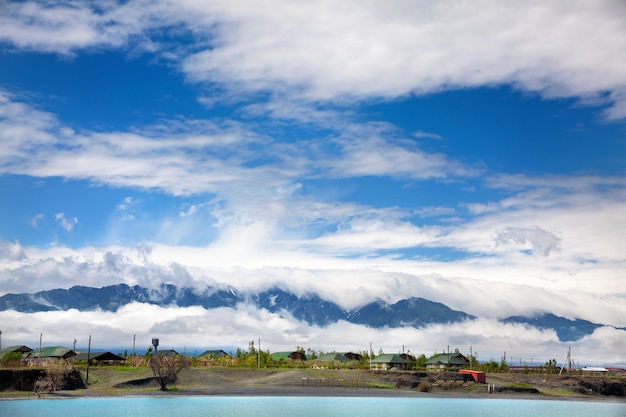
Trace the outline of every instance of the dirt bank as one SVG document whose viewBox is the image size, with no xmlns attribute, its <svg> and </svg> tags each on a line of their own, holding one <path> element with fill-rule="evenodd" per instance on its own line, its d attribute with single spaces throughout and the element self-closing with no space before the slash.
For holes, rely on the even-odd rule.
<svg viewBox="0 0 626 417">
<path fill-rule="evenodd" d="M 67 389 L 47 395 L 60 397 L 99 396 L 189 395 L 276 395 L 411 396 L 440 395 L 449 396 L 517 396 L 537 398 L 608 399 L 626 402 L 626 378 L 600 376 L 488 374 L 486 384 L 475 384 L 469 375 L 455 373 L 393 372 L 358 370 L 270 369 L 214 368 L 189 368 L 181 371 L 176 382 L 170 385 L 167 392 L 160 391 L 150 369 L 146 368 L 114 367 L 91 367 L 86 389 Z M 32 394 L 3 381 L 4 390 L 0 392 L 0 398 L 30 398 Z M 86 369 L 80 369 L 83 380 L 87 379 Z M 493 392 L 487 392 L 490 384 Z"/>
</svg>

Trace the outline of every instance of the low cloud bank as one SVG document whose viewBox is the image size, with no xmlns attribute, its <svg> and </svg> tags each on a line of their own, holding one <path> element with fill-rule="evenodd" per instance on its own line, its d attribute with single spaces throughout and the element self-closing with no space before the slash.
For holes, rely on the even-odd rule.
<svg viewBox="0 0 626 417">
<path fill-rule="evenodd" d="M 504 324 L 490 319 L 479 319 L 445 325 L 433 325 L 418 329 L 410 328 L 390 328 L 378 329 L 342 322 L 321 328 L 296 320 L 288 314 L 275 314 L 246 305 L 240 305 L 237 309 L 225 308 L 208 310 L 198 307 L 183 308 L 158 306 L 135 303 L 123 307 L 115 313 L 100 311 L 83 312 L 69 311 L 27 314 L 10 311 L 0 312 L 0 318 L 4 324 L 3 341 L 6 345 L 23 344 L 34 348 L 38 346 L 41 333 L 43 346 L 62 345 L 70 347 L 77 338 L 77 349 L 86 349 L 88 335 L 92 335 L 92 349 L 132 350 L 133 337 L 136 337 L 136 354 L 143 354 L 149 346 L 152 337 L 158 337 L 162 348 L 191 354 L 212 348 L 233 349 L 239 347 L 247 349 L 249 341 L 261 339 L 262 349 L 273 351 L 295 350 L 299 346 L 318 351 L 363 351 L 369 349 L 370 342 L 374 352 L 394 353 L 404 351 L 430 356 L 434 353 L 457 348 L 468 355 L 471 346 L 481 361 L 494 360 L 499 361 L 505 353 L 509 364 L 527 363 L 542 364 L 554 357 L 561 364 L 569 347 L 572 347 L 574 361 L 580 364 L 626 365 L 622 347 L 626 342 L 626 332 L 603 326 L 579 341 L 565 344 L 559 341 L 554 331 L 544 331 L 517 324 Z"/>
</svg>

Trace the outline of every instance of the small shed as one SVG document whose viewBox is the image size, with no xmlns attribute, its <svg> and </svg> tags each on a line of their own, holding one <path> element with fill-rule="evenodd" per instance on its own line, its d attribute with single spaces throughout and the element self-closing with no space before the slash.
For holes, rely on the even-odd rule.
<svg viewBox="0 0 626 417">
<path fill-rule="evenodd" d="M 486 383 L 486 374 L 485 372 L 470 370 L 462 369 L 458 371 L 460 372 L 458 373 L 463 373 L 472 375 L 473 378 L 476 383 Z"/>
</svg>

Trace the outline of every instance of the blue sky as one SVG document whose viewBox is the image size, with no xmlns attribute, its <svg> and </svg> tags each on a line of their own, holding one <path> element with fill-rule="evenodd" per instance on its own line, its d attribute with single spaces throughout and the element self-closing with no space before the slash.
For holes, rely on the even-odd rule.
<svg viewBox="0 0 626 417">
<path fill-rule="evenodd" d="M 300 293 L 314 290 L 350 308 L 378 297 L 391 301 L 419 295 L 486 319 L 476 329 L 454 328 L 465 345 L 482 341 L 496 352 L 516 347 L 534 355 L 560 348 L 553 335 L 496 323 L 505 316 L 546 311 L 614 326 L 626 326 L 623 241 L 626 236 L 626 75 L 626 7 L 621 1 L 534 1 L 505 6 L 482 0 L 473 3 L 408 1 L 377 2 L 179 1 L 84 2 L 7 2 L 0 15 L 0 214 L 0 294 L 87 285 L 130 284 L 231 285 L 252 290 L 280 284 Z M 293 320 L 286 323 L 258 312 L 225 312 L 264 323 L 256 331 L 280 346 L 344 343 L 339 336 L 358 329 L 313 330 Z M 617 347 L 626 336 L 608 327 L 578 346 L 591 360 L 599 349 L 611 352 L 611 361 L 626 361 Z M 144 327 L 146 337 L 190 316 L 206 320 L 205 313 L 171 307 Z M 70 312 L 61 319 L 77 321 L 84 332 L 92 331 L 88 313 Z M 420 344 L 425 332 L 416 330 L 402 342 L 430 352 L 432 347 Z M 123 345 L 129 331 L 119 325 L 106 343 Z M 250 335 L 232 330 L 227 345 L 245 345 Z M 445 345 L 446 329 L 427 329 L 434 344 Z M 13 329 L 17 344 L 39 332 Z M 182 335 L 197 345 L 216 345 L 191 333 Z M 141 311 L 137 309 L 117 314 L 120 324 Z M 474 332 L 490 328 L 497 343 Z M 34 317 L 44 327 L 59 316 Z M 382 346 L 391 335 L 371 334 Z M 487 293 L 491 303 L 478 302 Z"/>
</svg>

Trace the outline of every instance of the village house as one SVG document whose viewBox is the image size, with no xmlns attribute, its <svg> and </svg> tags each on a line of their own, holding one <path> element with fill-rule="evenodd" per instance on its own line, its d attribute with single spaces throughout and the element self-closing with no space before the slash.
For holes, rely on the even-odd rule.
<svg viewBox="0 0 626 417">
<path fill-rule="evenodd" d="M 401 370 L 407 370 L 409 366 L 410 362 L 408 360 L 404 359 L 398 354 L 383 354 L 371 360 L 372 369 L 377 370 L 388 370 L 392 369 Z"/>
<path fill-rule="evenodd" d="M 34 351 L 33 350 L 33 349 L 23 345 L 16 345 L 14 346 L 10 346 L 5 348 L 0 351 L 0 358 L 2 358 L 5 354 L 10 353 L 18 353 L 23 354 Z"/>
<path fill-rule="evenodd" d="M 307 360 L 306 355 L 302 352 L 298 351 L 295 351 L 291 352 L 276 352 L 271 354 L 271 358 L 275 361 L 288 360 L 302 361 L 306 361 Z"/>
<path fill-rule="evenodd" d="M 454 352 L 452 353 L 446 353 L 436 354 L 427 360 L 425 364 L 427 370 L 442 371 L 460 370 L 460 369 L 468 367 L 470 363 L 469 359 L 465 357 L 465 356 L 458 352 Z"/>
<path fill-rule="evenodd" d="M 330 352 L 332 353 L 327 353 L 322 355 L 315 359 L 316 362 L 332 363 L 333 362 L 345 363 L 350 362 L 350 359 L 343 354 L 342 353 L 334 352 Z"/>
<path fill-rule="evenodd" d="M 226 365 L 224 364 L 233 365 L 236 363 L 236 359 L 233 358 L 223 350 L 207 350 L 197 357 L 198 360 L 201 366 Z"/>
<path fill-rule="evenodd" d="M 53 362 L 70 359 L 76 356 L 76 352 L 71 349 L 60 346 L 56 346 L 52 347 L 46 347 L 25 353 L 23 360 L 28 366 L 47 366 Z"/>
<path fill-rule="evenodd" d="M 90 353 L 79 353 L 72 358 L 74 362 L 79 361 L 89 361 L 89 364 L 94 365 L 119 365 L 124 363 L 126 359 L 111 352 L 94 352 Z"/>
</svg>

